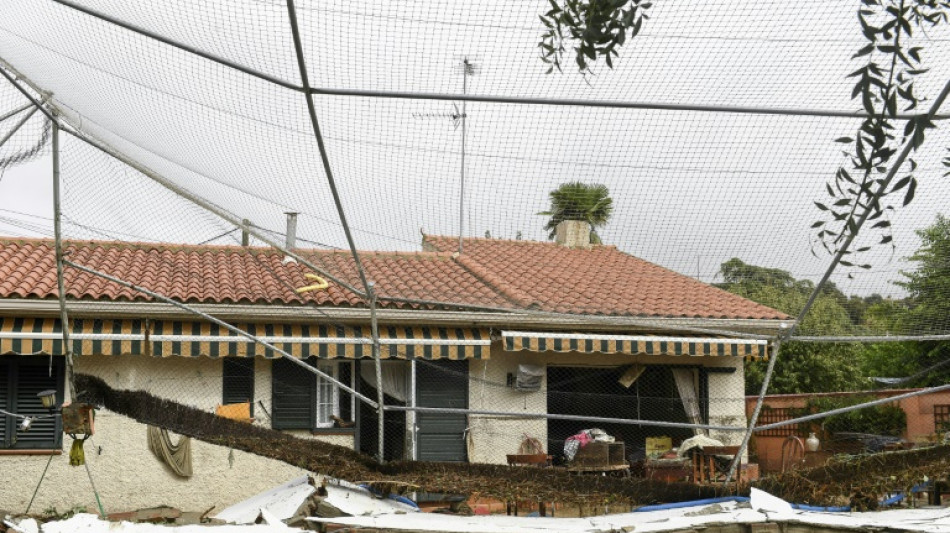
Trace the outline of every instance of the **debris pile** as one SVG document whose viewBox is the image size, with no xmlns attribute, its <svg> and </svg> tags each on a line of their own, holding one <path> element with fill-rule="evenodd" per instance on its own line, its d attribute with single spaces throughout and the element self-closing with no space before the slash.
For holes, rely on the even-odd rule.
<svg viewBox="0 0 950 533">
<path fill-rule="evenodd" d="M 879 508 L 879 501 L 884 495 L 902 492 L 909 494 L 913 488 L 931 490 L 944 488 L 950 476 L 950 445 L 941 445 L 928 447 L 852 456 L 835 456 L 826 466 L 805 470 L 792 470 L 776 476 L 761 479 L 756 486 L 790 501 L 820 506 L 850 506 L 854 511 L 873 510 Z"/>
<path fill-rule="evenodd" d="M 300 439 L 278 431 L 234 421 L 138 391 L 116 391 L 95 377 L 76 376 L 85 402 L 97 403 L 117 413 L 185 435 L 285 462 L 309 471 L 340 479 L 395 482 L 422 487 L 424 491 L 492 498 L 503 501 L 542 501 L 585 506 L 612 504 L 646 505 L 661 502 L 678 502 L 730 495 L 730 488 L 607 476 L 578 475 L 554 468 L 514 468 L 503 465 L 445 463 L 396 462 L 380 465 L 371 458 L 350 449 L 317 441 Z M 793 471 L 760 480 L 756 486 L 789 501 L 822 506 L 850 505 L 854 510 L 874 510 L 882 495 L 906 491 L 924 482 L 950 479 L 950 445 L 840 458 L 821 468 Z"/>
</svg>

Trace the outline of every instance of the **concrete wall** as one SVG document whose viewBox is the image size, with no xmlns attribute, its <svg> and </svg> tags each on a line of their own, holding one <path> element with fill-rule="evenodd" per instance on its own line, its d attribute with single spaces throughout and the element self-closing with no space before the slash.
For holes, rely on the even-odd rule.
<svg viewBox="0 0 950 533">
<path fill-rule="evenodd" d="M 190 511 L 203 511 L 214 504 L 218 510 L 306 473 L 302 470 L 282 462 L 235 450 L 230 462 L 232 451 L 228 448 L 192 440 L 192 459 L 194 475 L 187 479 L 178 477 L 148 449 L 146 426 L 124 416 L 101 409 L 96 416 L 96 435 L 85 443 L 86 459 L 106 513 L 124 511 L 160 505 L 167 505 Z M 31 512 L 41 512 L 54 506 L 59 512 L 81 505 L 93 513 L 97 508 L 86 468 L 69 466 L 68 453 L 72 440 L 64 436 L 63 454 L 53 456 L 49 469 L 32 506 Z M 50 456 L 0 455 L 0 509 L 15 512 L 25 511 Z M 101 455 L 96 452 L 98 447 L 102 448 Z"/>
<path fill-rule="evenodd" d="M 492 344 L 489 360 L 470 360 L 470 409 L 532 413 L 547 413 L 546 382 L 542 383 L 541 391 L 534 392 L 521 392 L 505 386 L 507 373 L 516 373 L 519 364 L 571 366 L 621 366 L 636 363 L 647 365 L 702 365 L 707 367 L 734 368 L 734 373 L 715 373 L 709 375 L 710 399 L 710 424 L 745 426 L 744 374 L 742 358 L 733 357 L 643 356 L 571 353 L 506 352 L 498 342 Z M 545 445 L 547 440 L 547 422 L 543 419 L 515 418 L 480 415 L 470 415 L 469 457 L 471 462 L 505 464 L 507 454 L 516 454 L 525 434 L 538 439 Z M 742 432 L 714 432 L 710 435 L 729 445 L 741 444 Z"/>
<path fill-rule="evenodd" d="M 934 405 L 950 405 L 950 390 L 900 400 L 896 402 L 907 414 L 907 426 L 902 436 L 907 441 L 914 442 L 931 439 L 935 432 Z M 765 397 L 764 405 L 773 408 L 804 408 L 809 399 L 816 396 L 831 397 L 863 396 L 868 395 L 884 398 L 910 392 L 917 389 L 898 389 L 882 391 L 848 392 L 813 394 L 770 395 Z M 777 471 L 781 469 L 782 457 L 782 445 L 787 437 L 779 436 L 774 437 L 753 435 L 752 446 L 763 471 Z M 749 397 L 745 399 L 747 414 L 751 416 L 757 397 Z M 820 419 L 815 425 L 821 425 Z"/>
</svg>

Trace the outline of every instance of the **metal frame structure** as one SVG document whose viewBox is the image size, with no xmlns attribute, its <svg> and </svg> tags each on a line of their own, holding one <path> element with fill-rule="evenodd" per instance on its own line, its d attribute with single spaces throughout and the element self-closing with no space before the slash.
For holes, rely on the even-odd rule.
<svg viewBox="0 0 950 533">
<path fill-rule="evenodd" d="M 636 424 L 745 432 L 740 450 L 733 461 L 725 482 L 730 482 L 754 432 L 812 420 L 914 396 L 950 389 L 950 384 L 755 428 L 783 342 L 873 342 L 928 339 L 946 340 L 950 335 L 875 337 L 795 337 L 795 331 L 871 214 L 871 208 L 867 207 L 837 252 L 791 327 L 779 334 L 751 419 L 748 426 L 720 426 L 535 413 L 518 413 L 461 409 L 385 406 L 381 385 L 377 387 L 378 399 L 374 401 L 332 377 L 291 356 L 266 340 L 248 333 L 204 312 L 123 280 L 64 259 L 62 247 L 60 195 L 59 191 L 60 129 L 69 133 L 133 168 L 178 195 L 200 206 L 363 298 L 369 307 L 377 384 L 382 383 L 377 314 L 379 297 L 372 282 L 368 280 L 355 244 L 336 185 L 314 105 L 314 94 L 368 98 L 463 101 L 462 123 L 465 128 L 464 102 L 702 112 L 744 114 L 849 118 L 868 118 L 867 113 L 822 110 L 732 106 L 717 106 L 616 101 L 467 94 L 467 85 L 463 85 L 463 94 L 311 88 L 293 0 L 286 0 L 287 9 L 300 76 L 300 84 L 281 79 L 117 19 L 67 0 L 51 0 L 58 4 L 289 90 L 303 93 L 306 99 L 310 121 L 337 212 L 362 284 L 362 290 L 334 276 L 258 231 L 246 219 L 242 219 L 188 191 L 131 159 L 101 140 L 63 120 L 62 112 L 46 94 L 4 61 L 0 60 L 0 73 L 29 100 L 30 104 L 3 115 L 1 121 L 34 107 L 0 142 L 0 147 L 39 110 L 52 121 L 53 139 L 54 225 L 60 314 L 67 357 L 67 374 L 71 395 L 75 394 L 63 271 L 66 265 L 145 294 L 216 324 L 285 356 L 307 370 L 352 394 L 378 411 L 379 437 L 378 460 L 383 461 L 383 416 L 385 411 L 430 412 L 576 420 L 611 423 Z M 887 188 L 914 147 L 913 141 L 907 141 L 867 205 L 873 205 Z M 950 115 L 937 113 L 950 91 L 949 80 L 926 114 L 895 114 L 892 118 L 905 121 L 925 118 L 930 121 L 950 119 Z M 446 305 L 462 309 L 513 312 L 530 316 L 531 310 L 500 309 L 382 296 L 385 301 Z M 729 334 L 751 339 L 772 339 L 776 337 L 738 332 L 683 328 L 688 331 Z M 45 98 L 37 100 L 7 70 Z M 464 218 L 460 207 L 460 240 Z M 62 129 L 64 121 L 72 129 Z M 536 313 L 547 316 L 553 313 Z"/>
</svg>

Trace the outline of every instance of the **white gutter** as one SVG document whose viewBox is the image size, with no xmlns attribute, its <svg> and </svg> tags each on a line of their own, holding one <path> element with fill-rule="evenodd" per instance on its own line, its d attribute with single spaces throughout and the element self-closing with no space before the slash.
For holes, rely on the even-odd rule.
<svg viewBox="0 0 950 533">
<path fill-rule="evenodd" d="M 581 334 L 516 331 L 501 331 L 503 337 L 550 339 L 620 341 L 643 342 L 700 343 L 725 343 L 741 345 L 748 345 L 767 346 L 769 341 L 760 339 L 741 339 L 706 337 L 684 337 L 637 335 Z"/>
<path fill-rule="evenodd" d="M 436 326 L 486 327 L 509 328 L 513 326 L 527 328 L 621 330 L 626 333 L 638 330 L 654 330 L 683 333 L 689 331 L 709 335 L 719 334 L 764 339 L 774 338 L 779 332 L 791 326 L 793 320 L 641 317 L 626 317 L 513 311 L 509 312 L 488 312 L 411 309 L 377 309 L 379 321 L 388 324 L 426 324 Z M 226 320 L 248 321 L 249 316 L 256 322 L 275 321 L 285 323 L 364 323 L 369 321 L 369 309 L 352 308 L 252 304 L 189 304 L 195 309 Z M 194 315 L 187 314 L 171 305 L 157 302 L 119 302 L 84 300 L 69 300 L 66 305 L 70 315 L 80 318 L 141 318 L 194 319 Z M 58 316 L 59 309 L 56 300 L 26 299 L 0 299 L 0 315 Z"/>
</svg>

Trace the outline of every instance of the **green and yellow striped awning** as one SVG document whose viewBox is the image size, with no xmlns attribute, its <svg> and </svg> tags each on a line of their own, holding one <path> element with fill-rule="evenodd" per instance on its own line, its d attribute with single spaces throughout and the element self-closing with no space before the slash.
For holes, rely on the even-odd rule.
<svg viewBox="0 0 950 533">
<path fill-rule="evenodd" d="M 503 344 L 506 351 L 521 351 L 566 353 L 570 352 L 612 354 L 684 356 L 732 356 L 756 359 L 768 359 L 768 341 L 755 339 L 737 339 L 645 336 L 586 334 L 510 331 L 502 331 Z"/>
<path fill-rule="evenodd" d="M 157 320 L 107 320 L 71 319 L 70 344 L 75 355 L 149 355 L 159 357 L 173 356 L 246 357 L 259 356 L 267 358 L 282 357 L 281 353 L 213 323 Z M 344 358 L 353 359 L 372 356 L 372 338 L 369 326 L 278 324 L 232 324 L 295 357 Z M 450 359 L 488 359 L 490 350 L 489 330 L 474 328 L 447 328 L 408 326 L 379 326 L 381 357 L 388 358 Z M 60 355 L 64 354 L 60 319 L 49 318 L 2 317 L 0 321 L 0 354 L 45 354 Z"/>
</svg>

